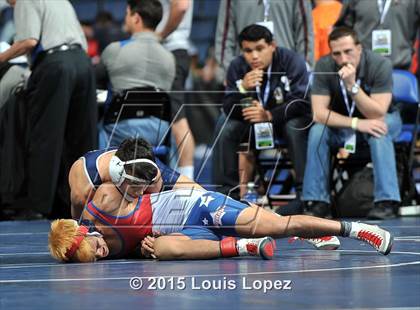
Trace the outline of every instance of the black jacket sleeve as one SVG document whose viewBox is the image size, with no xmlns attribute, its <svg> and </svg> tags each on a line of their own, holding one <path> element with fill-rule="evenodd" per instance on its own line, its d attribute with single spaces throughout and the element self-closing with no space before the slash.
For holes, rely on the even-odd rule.
<svg viewBox="0 0 420 310">
<path fill-rule="evenodd" d="M 284 48 L 280 53 L 276 53 L 275 58 L 275 63 L 279 63 L 280 67 L 276 67 L 278 71 L 284 72 L 289 82 L 289 90 L 285 89 L 286 87 L 282 82 L 277 81 L 283 90 L 284 96 L 284 103 L 279 105 L 274 105 L 274 108 L 270 109 L 273 116 L 273 123 L 276 124 L 284 123 L 289 120 L 298 117 L 305 116 L 309 117 L 311 113 L 311 110 L 309 98 L 309 74 L 306 67 L 306 64 L 303 58 L 297 54 Z M 276 88 L 272 86 L 273 91 Z"/>
<path fill-rule="evenodd" d="M 223 108 L 226 115 L 239 120 L 243 119 L 241 110 L 241 106 L 239 106 L 240 100 L 243 98 L 252 96 L 248 93 L 240 93 L 238 88 L 236 84 L 238 80 L 242 80 L 244 76 L 250 69 L 245 63 L 245 61 L 240 57 L 236 57 L 231 63 L 228 69 L 226 78 L 227 82 L 227 85 L 225 90 L 225 94 L 223 102 Z"/>
</svg>

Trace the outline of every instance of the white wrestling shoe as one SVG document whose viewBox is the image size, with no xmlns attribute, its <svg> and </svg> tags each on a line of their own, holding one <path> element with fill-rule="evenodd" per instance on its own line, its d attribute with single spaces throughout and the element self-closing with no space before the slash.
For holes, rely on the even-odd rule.
<svg viewBox="0 0 420 310">
<path fill-rule="evenodd" d="M 366 242 L 377 250 L 380 254 L 386 255 L 390 253 L 392 248 L 393 242 L 393 236 L 386 230 L 382 229 L 375 225 L 371 225 L 362 223 L 352 222 L 352 228 L 349 237 Z"/>
<path fill-rule="evenodd" d="M 315 247 L 316 249 L 321 250 L 335 250 L 339 248 L 340 247 L 340 243 L 339 239 L 335 236 L 324 236 L 326 237 L 312 238 L 305 238 L 293 237 L 289 239 L 289 243 L 291 243 L 298 239 L 301 240 L 305 241 Z"/>
<path fill-rule="evenodd" d="M 266 260 L 271 260 L 274 256 L 274 252 L 276 248 L 275 241 L 272 237 L 265 237 L 263 238 L 247 239 L 245 238 L 237 240 L 236 245 L 237 250 L 239 256 L 259 256 Z"/>
</svg>

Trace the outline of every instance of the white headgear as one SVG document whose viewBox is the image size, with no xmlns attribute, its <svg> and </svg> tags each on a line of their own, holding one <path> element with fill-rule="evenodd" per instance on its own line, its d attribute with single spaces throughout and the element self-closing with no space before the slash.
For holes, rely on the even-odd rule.
<svg viewBox="0 0 420 310">
<path fill-rule="evenodd" d="M 135 177 L 126 173 L 124 167 L 124 166 L 128 164 L 141 163 L 147 163 L 152 165 L 159 171 L 158 167 L 155 162 L 145 158 L 132 160 L 124 162 L 120 160 L 117 156 L 113 155 L 110 161 L 109 170 L 110 176 L 114 184 L 119 187 L 124 181 L 126 179 L 139 183 L 144 183 L 148 184 L 152 183 L 156 180 L 158 173 L 156 175 L 152 180 L 146 180 Z"/>
</svg>

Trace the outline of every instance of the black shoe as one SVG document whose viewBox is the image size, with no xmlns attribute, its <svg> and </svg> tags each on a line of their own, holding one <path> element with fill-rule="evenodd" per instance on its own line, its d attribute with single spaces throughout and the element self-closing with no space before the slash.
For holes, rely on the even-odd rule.
<svg viewBox="0 0 420 310">
<path fill-rule="evenodd" d="M 392 219 L 396 218 L 396 212 L 394 211 L 398 210 L 398 207 L 399 203 L 395 201 L 381 201 L 374 204 L 374 208 L 369 211 L 367 215 L 367 218 L 373 220 L 383 220 Z"/>
<path fill-rule="evenodd" d="M 23 210 L 18 210 L 15 215 L 11 217 L 12 220 L 19 221 L 24 221 L 41 220 L 46 218 L 41 213 L 34 211 L 30 209 L 21 209 Z"/>
<path fill-rule="evenodd" d="M 303 202 L 299 197 L 292 200 L 286 205 L 279 207 L 276 211 L 276 213 L 282 215 L 282 216 L 286 216 L 302 214 L 303 212 Z"/>
<path fill-rule="evenodd" d="M 14 211 L 7 209 L 3 209 L 1 206 L 0 213 L 0 221 L 8 221 L 12 220 L 12 216 L 16 213 Z"/>
<path fill-rule="evenodd" d="M 304 214 L 307 215 L 323 218 L 331 218 L 331 209 L 329 204 L 325 202 L 321 201 L 310 201 L 306 203 Z"/>
</svg>

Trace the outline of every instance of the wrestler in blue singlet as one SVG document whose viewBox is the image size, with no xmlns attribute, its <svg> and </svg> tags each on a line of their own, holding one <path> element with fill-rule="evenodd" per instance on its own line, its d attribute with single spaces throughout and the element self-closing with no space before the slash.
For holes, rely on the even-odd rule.
<svg viewBox="0 0 420 310">
<path fill-rule="evenodd" d="M 116 147 L 107 149 L 90 151 L 81 157 L 84 161 L 84 166 L 86 175 L 90 181 L 91 185 L 96 188 L 103 184 L 98 171 L 98 161 L 101 156 L 110 152 L 114 152 L 118 149 Z M 179 178 L 180 174 L 167 166 L 156 157 L 155 161 L 160 171 L 163 183 L 163 187 L 162 190 L 171 190 Z"/>
</svg>

